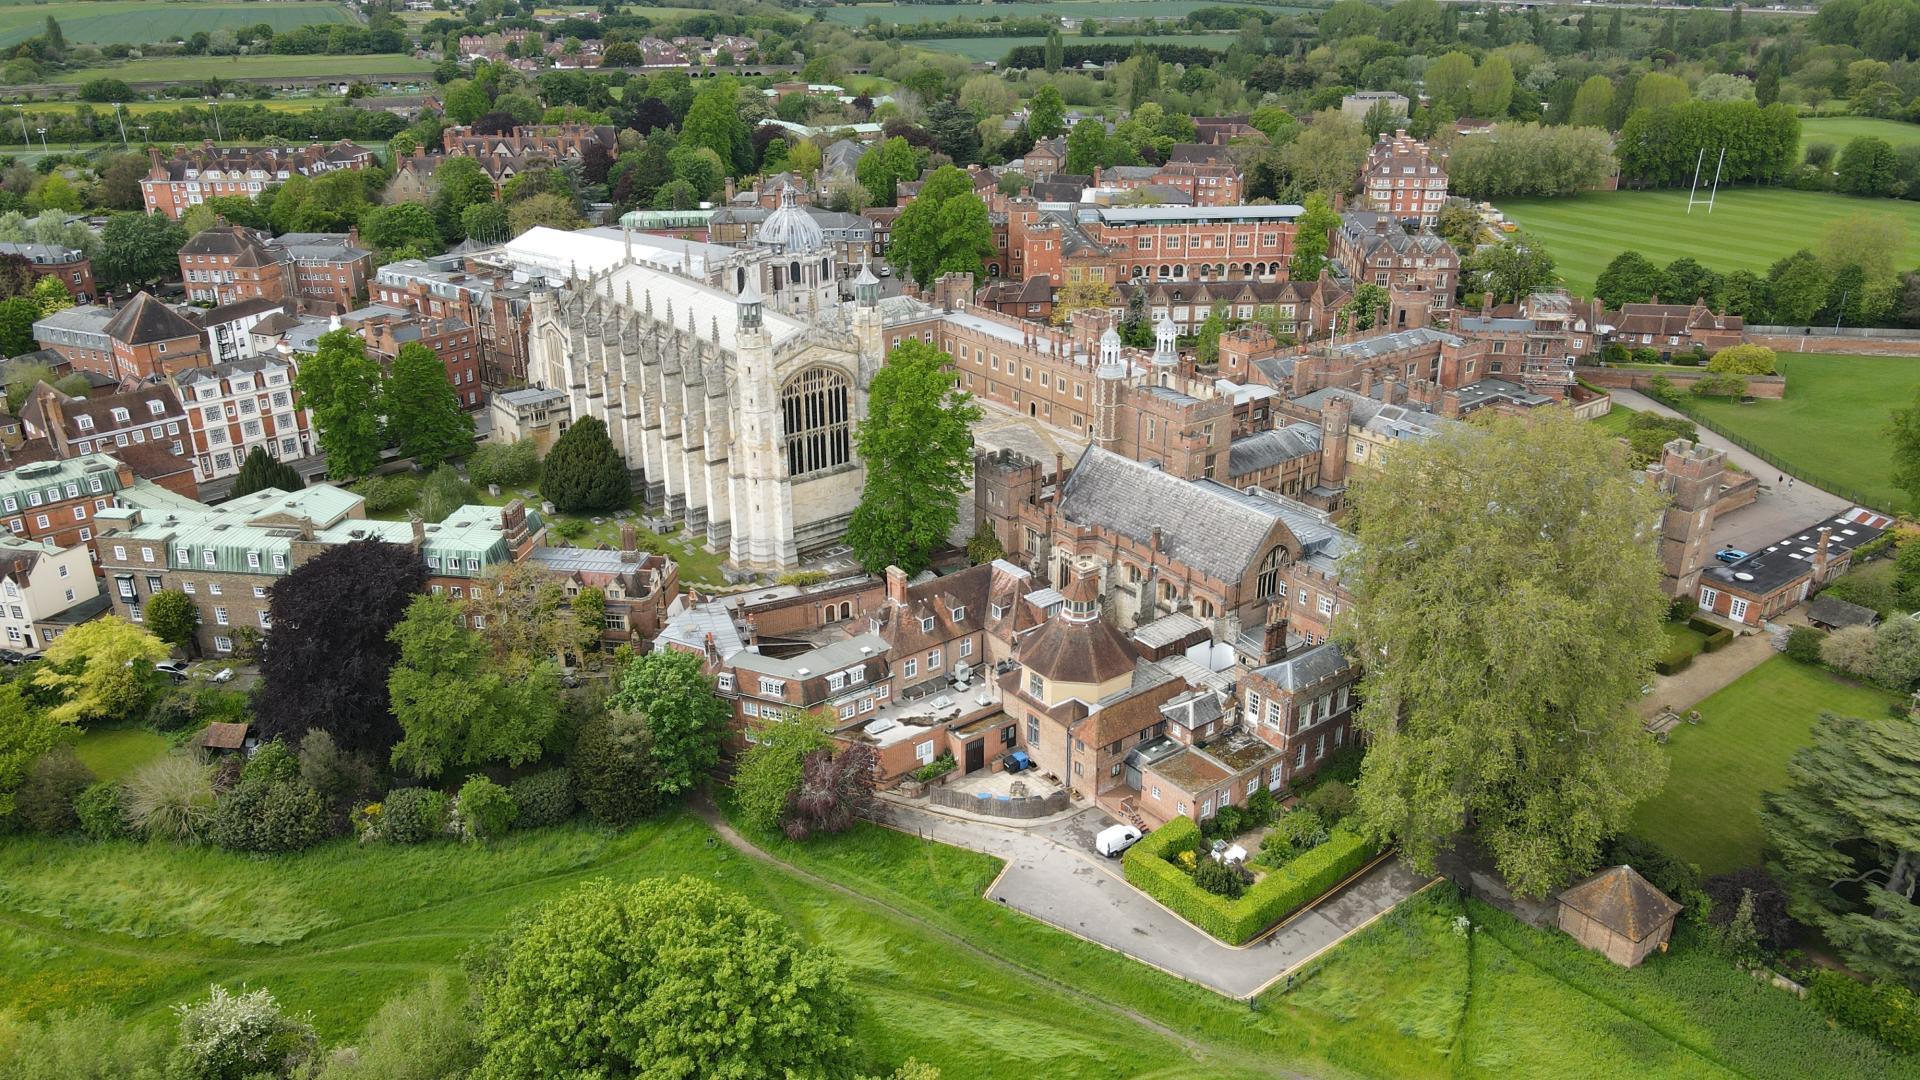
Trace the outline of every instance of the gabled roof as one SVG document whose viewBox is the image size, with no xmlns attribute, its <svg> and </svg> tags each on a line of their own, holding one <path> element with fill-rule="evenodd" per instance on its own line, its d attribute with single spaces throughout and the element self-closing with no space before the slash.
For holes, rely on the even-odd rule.
<svg viewBox="0 0 1920 1080">
<path fill-rule="evenodd" d="M 113 340 L 132 345 L 137 345 L 199 336 L 199 328 L 143 290 L 106 323 L 103 331 Z"/>
<path fill-rule="evenodd" d="M 1870 626 L 1879 620 L 1878 612 L 1867 607 L 1824 594 L 1815 599 L 1809 606 L 1806 615 L 1809 622 L 1840 628 L 1855 626 Z"/>
<path fill-rule="evenodd" d="M 1683 909 L 1629 866 L 1622 865 L 1607 869 L 1559 894 L 1560 902 L 1614 932 L 1636 942 L 1644 940 L 1670 922 Z"/>
<path fill-rule="evenodd" d="M 1306 688 L 1348 669 L 1350 665 L 1338 645 L 1331 642 L 1326 642 L 1291 654 L 1282 659 L 1255 669 L 1253 674 L 1286 691 L 1293 692 Z"/>
<path fill-rule="evenodd" d="M 1140 543 L 1149 543 L 1158 528 L 1164 553 L 1223 581 L 1238 581 L 1257 560 L 1264 556 L 1279 516 L 1276 507 L 1213 482 L 1192 482 L 1091 445 L 1082 455 L 1064 485 L 1058 504 L 1066 521 L 1109 528 Z"/>
</svg>

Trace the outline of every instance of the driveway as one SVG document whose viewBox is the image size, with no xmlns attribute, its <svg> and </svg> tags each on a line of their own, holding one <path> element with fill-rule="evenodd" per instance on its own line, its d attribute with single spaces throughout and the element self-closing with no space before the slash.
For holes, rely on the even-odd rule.
<svg viewBox="0 0 1920 1080">
<path fill-rule="evenodd" d="M 1730 442 L 1727 438 L 1636 391 L 1617 388 L 1610 391 L 1616 402 L 1630 409 L 1681 418 L 1694 422 L 1700 433 L 1699 443 L 1725 451 L 1730 462 L 1760 479 L 1761 487 L 1756 501 L 1716 522 L 1709 537 L 1715 551 L 1729 546 L 1748 551 L 1758 550 L 1817 521 L 1837 514 L 1852 505 L 1846 500 L 1804 482 L 1795 481 L 1788 487 L 1783 471 Z"/>
<path fill-rule="evenodd" d="M 926 838 L 995 855 L 1007 865 L 987 894 L 989 899 L 1179 977 L 1235 999 L 1249 999 L 1430 882 L 1394 857 L 1383 861 L 1333 895 L 1253 945 L 1235 950 L 1189 925 L 1124 882 L 1119 863 L 1091 853 L 1092 835 L 1112 821 L 1096 808 L 1037 829 L 1021 830 L 949 817 L 889 801 L 887 807 L 889 823 Z"/>
</svg>

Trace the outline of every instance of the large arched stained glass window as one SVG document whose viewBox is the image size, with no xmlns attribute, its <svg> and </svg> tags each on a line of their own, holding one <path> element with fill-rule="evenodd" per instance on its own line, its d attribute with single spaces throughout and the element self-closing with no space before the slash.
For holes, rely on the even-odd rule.
<svg viewBox="0 0 1920 1080">
<path fill-rule="evenodd" d="M 1276 546 L 1267 553 L 1261 565 L 1257 581 L 1257 598 L 1262 599 L 1273 597 L 1278 590 L 1280 570 L 1285 561 L 1286 553 L 1284 547 Z"/>
<path fill-rule="evenodd" d="M 799 477 L 836 468 L 849 463 L 852 454 L 850 384 L 845 375 L 830 368 L 816 367 L 807 369 L 790 380 L 783 390 L 783 428 L 786 438 L 790 477 Z"/>
</svg>

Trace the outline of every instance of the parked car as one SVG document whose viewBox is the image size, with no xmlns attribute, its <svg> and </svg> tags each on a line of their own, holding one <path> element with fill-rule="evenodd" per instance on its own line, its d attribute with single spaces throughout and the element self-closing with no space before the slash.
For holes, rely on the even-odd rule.
<svg viewBox="0 0 1920 1080">
<path fill-rule="evenodd" d="M 9 664 L 17 664 L 21 662 L 25 659 L 25 654 L 14 650 L 0 650 L 0 661 Z"/>
<path fill-rule="evenodd" d="M 1749 553 L 1738 548 L 1728 547 L 1715 553 L 1715 558 L 1724 563 L 1733 563 L 1748 557 Z"/>
<path fill-rule="evenodd" d="M 221 670 L 211 676 L 211 681 L 218 683 L 224 683 L 232 681 L 235 675 L 234 669 L 228 667 Z"/>
<path fill-rule="evenodd" d="M 883 264 L 878 272 L 880 277 L 885 278 L 893 276 L 892 268 L 888 265 Z"/>
<path fill-rule="evenodd" d="M 1105 829 L 1096 835 L 1094 847 L 1097 853 L 1109 858 L 1117 858 L 1143 837 L 1141 831 L 1133 826 L 1124 824 L 1116 824 Z"/>
<path fill-rule="evenodd" d="M 184 661 L 172 659 L 157 662 L 154 666 L 154 671 L 169 675 L 175 683 L 181 683 L 186 681 L 188 674 L 188 665 Z"/>
</svg>

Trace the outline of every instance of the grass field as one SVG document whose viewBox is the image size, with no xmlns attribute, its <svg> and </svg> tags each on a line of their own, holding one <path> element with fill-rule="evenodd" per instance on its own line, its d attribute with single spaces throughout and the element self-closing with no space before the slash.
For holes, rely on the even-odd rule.
<svg viewBox="0 0 1920 1080">
<path fill-rule="evenodd" d="M 430 73 L 433 66 L 430 62 L 405 55 L 305 56 L 172 57 L 134 60 L 114 65 L 55 73 L 49 77 L 49 82 L 77 84 L 108 76 L 130 82 L 153 81 L 196 81 L 217 77 L 229 79 L 252 77 L 384 74 L 389 73 Z"/>
<path fill-rule="evenodd" d="M 100 0 L 96 2 L 23 3 L 0 6 L 0 46 L 10 46 L 42 33 L 47 16 L 57 19 L 67 42 L 77 44 L 126 44 L 139 45 L 178 40 L 198 31 L 232 30 L 267 23 L 277 31 L 288 31 L 303 25 L 348 23 L 349 15 L 339 3 L 278 0 L 272 3 L 227 3 L 198 0 Z"/>
<path fill-rule="evenodd" d="M 1616 436 L 1624 436 L 1628 424 L 1637 411 L 1615 403 L 1608 413 L 1601 415 L 1592 421 L 1595 425 Z"/>
<path fill-rule="evenodd" d="M 1756 984 L 1688 943 L 1630 973 L 1483 906 L 1467 909 L 1479 929 L 1468 939 L 1452 929 L 1461 906 L 1445 886 L 1432 889 L 1317 962 L 1290 994 L 1276 990 L 1250 1006 L 1226 1000 L 981 900 L 998 860 L 871 827 L 801 845 L 768 839 L 766 861 L 736 853 L 693 816 L 677 814 L 618 833 L 578 824 L 511 836 L 493 845 L 360 846 L 341 841 L 299 856 L 258 860 L 202 849 L 21 839 L 0 845 L 0 1012 L 30 1016 L 85 1004 L 137 1023 L 167 1025 L 169 1003 L 205 994 L 208 982 L 270 987 L 290 1010 L 311 1010 L 324 1039 L 349 1039 L 383 1001 L 439 971 L 458 973 L 458 956 L 527 906 L 555 897 L 583 880 L 693 875 L 746 895 L 846 961 L 861 1000 L 856 1039 L 881 1067 L 914 1055 L 954 1078 L 1226 1078 L 1300 1075 L 1412 1078 L 1624 1075 L 1873 1078 L 1899 1076 L 1901 1067 L 1856 1035 L 1828 1030 L 1806 1005 Z"/>
<path fill-rule="evenodd" d="M 1722 188 L 1711 216 L 1697 203 L 1691 215 L 1687 214 L 1687 190 L 1619 191 L 1550 199 L 1518 199 L 1499 202 L 1499 208 L 1525 229 L 1554 256 L 1558 270 L 1571 290 L 1589 296 L 1596 276 L 1621 252 L 1633 248 L 1661 266 L 1681 256 L 1691 256 L 1718 272 L 1748 269 L 1762 274 L 1775 261 L 1803 247 L 1815 247 L 1832 221 L 1860 213 L 1897 217 L 1907 230 L 1906 252 L 1895 265 L 1920 265 L 1920 203 L 1774 188 Z"/>
<path fill-rule="evenodd" d="M 77 755 L 100 780 L 115 780 L 123 778 L 145 763 L 166 754 L 171 744 L 161 736 L 141 728 L 116 728 L 85 732 L 73 746 Z"/>
<path fill-rule="evenodd" d="M 1848 141 L 1859 136 L 1876 136 L 1884 139 L 1897 149 L 1905 145 L 1920 144 L 1920 125 L 1898 121 L 1865 117 L 1844 117 L 1802 118 L 1802 158 L 1806 146 L 1820 141 L 1833 145 L 1837 155 L 1844 150 Z"/>
<path fill-rule="evenodd" d="M 1703 717 L 1698 725 L 1683 724 L 1672 733 L 1668 746 L 1670 769 L 1664 791 L 1638 808 L 1632 829 L 1711 875 L 1758 862 L 1763 841 L 1758 812 L 1762 793 L 1784 787 L 1787 763 L 1795 751 L 1809 743 L 1812 726 L 1823 710 L 1853 716 L 1881 715 L 1897 698 L 1883 691 L 1845 681 L 1824 670 L 1777 655 L 1695 706 Z"/>
<path fill-rule="evenodd" d="M 1014 1 L 990 4 L 868 4 L 829 7 L 820 13 L 828 20 L 859 27 L 875 17 L 886 23 L 906 25 L 956 20 L 964 16 L 978 22 L 993 18 L 1023 18 L 1053 16 L 1081 19 L 1182 17 L 1202 8 L 1222 6 L 1211 0 L 1055 0 L 1051 2 Z M 1067 44 L 1096 43 L 1104 39 L 1066 35 Z M 1299 11 L 1308 9 L 1260 5 L 1263 11 Z"/>
<path fill-rule="evenodd" d="M 292 98 L 222 102 L 223 110 L 230 106 L 263 106 L 274 112 L 306 112 L 326 107 L 346 104 L 346 100 L 338 96 L 323 98 Z M 90 103 L 74 101 L 35 102 L 25 107 L 29 116 L 36 114 L 53 114 L 70 115 L 83 106 L 91 107 L 98 115 L 111 119 L 113 115 L 112 103 Z M 121 103 L 122 114 L 133 116 L 191 108 L 206 109 L 204 102 L 190 99 L 186 100 L 135 102 Z M 0 124 L 4 124 L 11 117 L 0 117 Z M 130 133 L 130 137 L 137 137 L 137 133 Z"/>
<path fill-rule="evenodd" d="M 1042 45 L 1046 40 L 1042 37 L 1020 36 L 949 38 L 915 39 L 903 44 L 938 52 L 955 54 L 972 61 L 1001 61 L 1012 49 L 1026 45 Z M 1179 34 L 1155 36 L 1141 40 L 1159 44 L 1206 47 L 1223 51 L 1233 44 L 1234 34 Z M 1084 39 L 1070 38 L 1068 43 L 1079 43 Z"/>
<path fill-rule="evenodd" d="M 1892 451 L 1881 432 L 1893 410 L 1911 405 L 1920 383 L 1920 359 L 1909 358 L 1780 353 L 1778 365 L 1787 378 L 1786 397 L 1777 401 L 1759 401 L 1744 405 L 1728 399 L 1689 399 L 1687 405 L 1707 426 L 1764 449 L 1806 482 L 1854 493 L 1878 509 L 1904 508 L 1908 500 L 1891 484 Z"/>
</svg>

